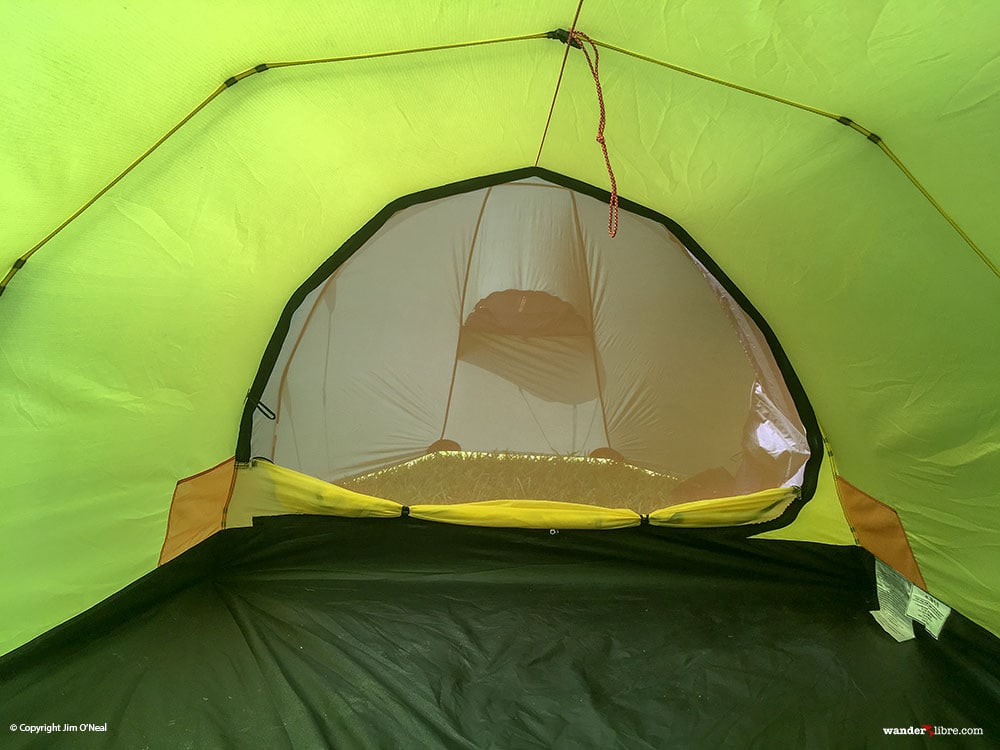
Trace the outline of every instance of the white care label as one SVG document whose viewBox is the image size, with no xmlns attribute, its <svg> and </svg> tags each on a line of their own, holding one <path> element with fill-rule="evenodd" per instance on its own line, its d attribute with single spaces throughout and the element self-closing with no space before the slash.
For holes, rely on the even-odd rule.
<svg viewBox="0 0 1000 750">
<path fill-rule="evenodd" d="M 880 560 L 876 559 L 876 580 L 879 605 L 879 610 L 870 612 L 875 620 L 898 642 L 914 639 L 913 620 L 920 622 L 934 638 L 938 638 L 944 623 L 950 613 L 951 609 L 929 594 L 913 584 L 902 575 Z"/>
<path fill-rule="evenodd" d="M 876 559 L 876 579 L 879 610 L 870 612 L 874 618 L 898 643 L 915 638 L 912 618 L 906 613 L 913 584 L 895 570 Z"/>
<path fill-rule="evenodd" d="M 918 587 L 913 586 L 910 596 L 910 600 L 906 611 L 907 615 L 922 623 L 930 634 L 935 638 L 939 637 L 942 628 L 951 611 L 949 607 Z"/>
</svg>

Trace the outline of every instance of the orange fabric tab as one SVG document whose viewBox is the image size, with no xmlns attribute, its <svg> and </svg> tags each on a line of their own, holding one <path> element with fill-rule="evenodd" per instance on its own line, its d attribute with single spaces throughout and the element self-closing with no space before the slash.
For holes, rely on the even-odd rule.
<svg viewBox="0 0 1000 750">
<path fill-rule="evenodd" d="M 178 481 L 172 500 L 165 539 L 158 564 L 162 565 L 210 536 L 224 527 L 225 511 L 232 493 L 236 475 L 235 458 L 231 458 L 213 467 L 193 476 Z"/>
<path fill-rule="evenodd" d="M 860 545 L 921 588 L 926 590 L 926 585 L 913 554 L 900 518 L 893 509 L 870 496 L 838 476 L 836 480 L 839 494 L 848 520 Z"/>
</svg>

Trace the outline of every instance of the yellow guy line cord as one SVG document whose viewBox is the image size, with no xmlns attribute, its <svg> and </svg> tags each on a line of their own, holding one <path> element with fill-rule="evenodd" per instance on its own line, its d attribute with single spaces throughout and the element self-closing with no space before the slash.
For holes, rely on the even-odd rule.
<svg viewBox="0 0 1000 750">
<path fill-rule="evenodd" d="M 268 69 L 373 59 L 401 55 L 463 48 L 552 37 L 550 31 L 534 34 L 375 53 L 326 58 L 260 64 L 229 78 L 109 183 L 34 246 L 17 259 L 0 283 L 0 297 L 16 273 L 24 266 L 28 259 L 118 183 L 223 91 L 250 76 Z M 876 144 L 976 254 L 999 280 L 1000 268 L 984 253 L 967 233 L 930 193 L 877 134 L 846 117 L 788 99 L 753 89 L 644 55 L 604 42 L 593 40 L 597 46 L 686 75 L 799 109 L 834 120 L 852 128 Z M 544 135 L 539 153 L 544 143 Z"/>
<path fill-rule="evenodd" d="M 103 188 L 34 246 L 18 258 L 0 283 L 0 295 L 2 295 L 10 281 L 31 256 L 58 234 L 120 181 L 215 98 L 231 84 L 224 83 L 215 90 L 195 108 Z"/>
<path fill-rule="evenodd" d="M 104 187 L 40 241 L 17 259 L 0 283 L 0 297 L 4 292 L 10 281 L 31 257 L 117 184 L 163 144 L 169 138 L 224 91 L 249 76 L 272 69 L 341 62 L 347 62 L 489 45 L 502 43 L 547 38 L 547 33 L 532 34 L 383 52 L 316 59 L 262 63 L 230 77 Z"/>
<path fill-rule="evenodd" d="M 584 0 L 579 0 L 566 42 L 566 46 L 559 71 L 552 100 L 542 135 L 539 147 L 534 164 L 537 168 L 546 139 L 551 122 L 569 54 L 572 45 L 571 43 L 582 8 Z"/>
<path fill-rule="evenodd" d="M 980 248 L 967 233 L 930 193 L 889 147 L 880 136 L 850 119 L 815 107 L 737 84 L 628 50 L 605 42 L 593 40 L 597 46 L 686 75 L 717 84 L 834 120 L 855 130 L 877 145 L 905 176 L 959 235 L 998 279 L 1000 279 L 1000 269 Z"/>
</svg>

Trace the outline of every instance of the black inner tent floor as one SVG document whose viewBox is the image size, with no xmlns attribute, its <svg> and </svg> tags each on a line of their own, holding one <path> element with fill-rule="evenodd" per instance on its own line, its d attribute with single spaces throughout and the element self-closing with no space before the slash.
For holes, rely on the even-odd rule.
<svg viewBox="0 0 1000 750">
<path fill-rule="evenodd" d="M 646 527 L 615 531 L 536 531 L 458 527 L 406 519 L 366 520 L 300 516 L 258 520 L 254 528 L 224 531 L 70 622 L 0 659 L 0 709 L 7 724 L 107 724 L 107 732 L 9 733 L 4 746 L 163 748 L 396 748 L 650 748 L 946 746 L 997 746 L 1000 741 L 1000 655 L 997 639 L 954 612 L 938 642 L 921 631 L 916 640 L 897 645 L 869 616 L 875 606 L 872 558 L 859 549 L 790 542 L 747 541 L 725 533 L 683 533 Z M 884 729 L 925 725 L 984 729 L 981 737 L 886 736 Z"/>
</svg>

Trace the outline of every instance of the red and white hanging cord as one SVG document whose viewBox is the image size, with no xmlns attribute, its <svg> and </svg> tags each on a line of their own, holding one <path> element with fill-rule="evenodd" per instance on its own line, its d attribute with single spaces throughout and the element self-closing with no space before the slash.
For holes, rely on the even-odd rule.
<svg viewBox="0 0 1000 750">
<path fill-rule="evenodd" d="M 575 41 L 583 52 L 594 80 L 600 112 L 596 141 L 601 147 L 609 177 L 611 190 L 610 192 L 608 232 L 610 237 L 615 237 L 618 227 L 618 192 L 614 172 L 612 167 L 604 134 L 606 123 L 606 112 L 602 88 L 599 75 L 599 51 L 595 42 L 585 33 L 573 29 L 569 33 L 568 43 L 572 45 Z M 592 51 L 593 59 L 587 47 L 588 43 Z"/>
</svg>

